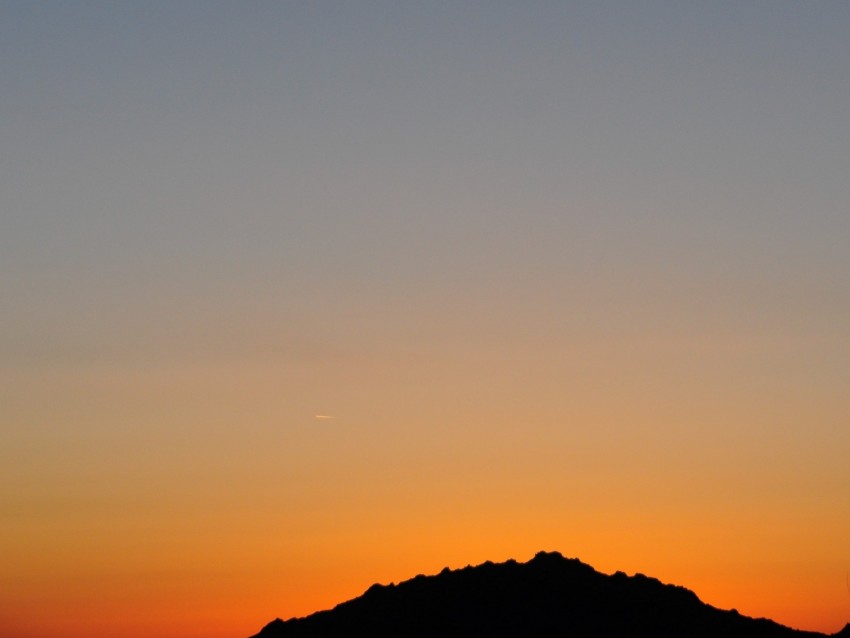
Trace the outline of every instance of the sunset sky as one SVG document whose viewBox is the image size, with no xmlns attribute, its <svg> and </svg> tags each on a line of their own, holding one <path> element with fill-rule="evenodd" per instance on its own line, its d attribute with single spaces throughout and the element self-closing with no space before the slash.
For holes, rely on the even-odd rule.
<svg viewBox="0 0 850 638">
<path fill-rule="evenodd" d="M 850 1 L 411 2 L 0 1 L 0 637 L 17 638 L 245 638 L 276 617 L 303 615 L 361 594 L 369 585 L 492 560 L 528 560 L 539 550 L 559 551 L 606 571 L 640 572 L 693 589 L 705 602 L 806 629 L 835 633 L 850 614 Z"/>
</svg>

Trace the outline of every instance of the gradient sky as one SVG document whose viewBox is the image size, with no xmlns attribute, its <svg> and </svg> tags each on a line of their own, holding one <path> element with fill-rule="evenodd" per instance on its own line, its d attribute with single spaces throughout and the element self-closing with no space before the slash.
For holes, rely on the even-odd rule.
<svg viewBox="0 0 850 638">
<path fill-rule="evenodd" d="M 543 548 L 579 558 L 603 571 L 638 571 L 691 588 L 706 602 L 799 627 L 834 633 L 850 616 L 850 2 L 693 2 L 62 2 L 0 1 L 0 635 L 18 638 L 223 638 L 251 635 L 276 616 L 302 615 L 357 595 L 369 586 L 486 560 L 527 559 Z"/>
</svg>

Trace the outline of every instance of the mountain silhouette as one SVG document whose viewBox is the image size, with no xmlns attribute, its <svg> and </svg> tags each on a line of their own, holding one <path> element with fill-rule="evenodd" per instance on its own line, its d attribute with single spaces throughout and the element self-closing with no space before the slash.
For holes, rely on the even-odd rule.
<svg viewBox="0 0 850 638">
<path fill-rule="evenodd" d="M 380 638 L 710 638 L 823 638 L 825 634 L 795 630 L 766 619 L 754 619 L 739 614 L 736 610 L 724 611 L 705 604 L 692 591 L 639 574 L 630 577 L 621 572 L 606 576 L 576 559 L 569 559 L 556 552 L 541 552 L 528 562 L 487 563 L 457 570 L 445 569 L 436 576 L 419 576 L 395 585 L 373 585 L 362 596 L 306 617 L 272 621 L 252 638 L 330 638 L 358 636 Z M 834 638 L 850 638 L 850 623 Z"/>
</svg>

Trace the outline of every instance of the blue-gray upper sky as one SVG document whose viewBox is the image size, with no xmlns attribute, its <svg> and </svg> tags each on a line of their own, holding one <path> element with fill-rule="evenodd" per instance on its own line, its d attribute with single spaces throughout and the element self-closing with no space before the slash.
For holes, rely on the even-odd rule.
<svg viewBox="0 0 850 638">
<path fill-rule="evenodd" d="M 121 315 L 133 296 L 149 295 L 178 310 L 192 299 L 244 293 L 243 303 L 325 294 L 417 295 L 417 291 L 489 288 L 510 294 L 516 285 L 550 289 L 596 278 L 616 288 L 634 276 L 652 288 L 660 278 L 675 288 L 740 286 L 743 297 L 760 292 L 770 313 L 787 293 L 801 316 L 834 303 L 847 312 L 843 275 L 847 272 L 850 69 L 850 7 L 843 2 L 447 3 L 6 3 L 2 5 L 0 68 L 2 155 L 2 262 L 8 322 L 3 350 L 28 348 L 97 305 L 106 317 Z"/>
</svg>

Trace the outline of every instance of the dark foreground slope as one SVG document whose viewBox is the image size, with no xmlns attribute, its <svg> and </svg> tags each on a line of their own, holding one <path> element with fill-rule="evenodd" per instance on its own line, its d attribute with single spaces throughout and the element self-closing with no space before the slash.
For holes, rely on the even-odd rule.
<svg viewBox="0 0 850 638">
<path fill-rule="evenodd" d="M 792 630 L 768 620 L 747 618 L 734 611 L 722 611 L 701 602 L 693 592 L 640 575 L 630 577 L 620 572 L 608 576 L 575 559 L 567 559 L 556 553 L 540 553 L 527 563 L 487 563 L 454 571 L 446 569 L 436 576 L 419 576 L 394 586 L 373 585 L 360 597 L 307 617 L 269 623 L 255 638 L 328 638 L 361 636 L 379 638 L 459 637 L 470 638 L 687 638 L 822 638 L 823 634 Z M 850 638 L 850 625 L 839 634 L 843 638 Z"/>
</svg>

